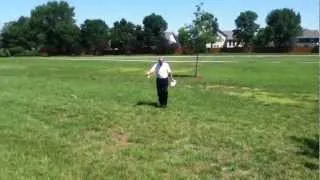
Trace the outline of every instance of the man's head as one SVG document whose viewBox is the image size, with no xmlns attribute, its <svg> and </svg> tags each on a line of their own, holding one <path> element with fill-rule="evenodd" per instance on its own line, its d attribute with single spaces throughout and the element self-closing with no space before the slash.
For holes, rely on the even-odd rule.
<svg viewBox="0 0 320 180">
<path fill-rule="evenodd" d="M 160 65 L 162 65 L 164 61 L 164 57 L 159 57 L 158 61 Z"/>
</svg>

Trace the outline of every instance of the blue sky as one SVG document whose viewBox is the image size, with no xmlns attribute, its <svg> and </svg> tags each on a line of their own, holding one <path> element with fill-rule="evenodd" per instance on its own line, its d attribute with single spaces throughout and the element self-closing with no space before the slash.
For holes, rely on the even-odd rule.
<svg viewBox="0 0 320 180">
<path fill-rule="evenodd" d="M 302 26 L 305 28 L 318 29 L 319 25 L 319 0 L 65 0 L 75 7 L 75 9 L 77 24 L 81 24 L 86 18 L 93 19 L 99 18 L 104 20 L 110 26 L 112 26 L 113 22 L 122 18 L 124 18 L 136 24 L 141 24 L 144 17 L 154 12 L 154 13 L 162 15 L 168 23 L 168 31 L 176 32 L 181 27 L 185 24 L 190 24 L 193 18 L 193 13 L 195 9 L 195 5 L 203 1 L 205 10 L 215 15 L 218 19 L 220 29 L 225 30 L 230 30 L 234 29 L 234 21 L 241 11 L 252 10 L 256 12 L 259 16 L 257 23 L 261 25 L 262 27 L 265 26 L 265 16 L 272 10 L 278 8 L 291 8 L 300 13 L 302 17 Z M 47 2 L 47 0 L 5 0 L 1 3 L 0 12 L 0 26 L 2 27 L 5 22 L 17 19 L 20 15 L 29 16 L 30 14 L 30 10 L 36 6 Z"/>
</svg>

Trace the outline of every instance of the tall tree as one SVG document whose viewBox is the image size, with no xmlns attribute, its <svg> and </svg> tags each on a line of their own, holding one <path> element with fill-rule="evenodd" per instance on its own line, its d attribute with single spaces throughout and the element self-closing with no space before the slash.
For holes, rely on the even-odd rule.
<svg viewBox="0 0 320 180">
<path fill-rule="evenodd" d="M 241 43 L 243 43 L 245 48 L 252 44 L 254 35 L 257 31 L 259 27 L 259 25 L 254 22 L 257 20 L 258 16 L 255 12 L 251 11 L 244 11 L 246 12 L 241 12 L 240 14 L 235 21 L 236 27 L 236 28 L 237 29 L 233 30 L 234 34 L 234 38 L 236 39 L 238 45 Z"/>
<path fill-rule="evenodd" d="M 202 9 L 203 3 L 200 3 L 202 4 L 196 6 L 196 12 L 194 12 L 195 18 L 193 21 L 193 24 L 191 28 L 191 33 L 193 38 L 195 42 L 195 49 L 197 53 L 204 51 L 206 49 L 206 45 L 207 43 L 211 43 L 211 44 L 215 42 L 217 38 L 218 25 L 218 21 L 216 17 L 212 14 L 203 10 Z"/>
<path fill-rule="evenodd" d="M 3 37 L 1 32 L 0 35 L 0 49 L 3 48 Z"/>
<path fill-rule="evenodd" d="M 206 49 L 206 45 L 207 43 L 211 43 L 211 44 L 215 42 L 217 38 L 218 25 L 218 21 L 216 17 L 212 14 L 203 10 L 202 9 L 203 3 L 200 3 L 202 4 L 196 6 L 196 12 L 194 12 L 195 18 L 192 25 L 190 26 L 193 43 L 193 47 L 197 55 L 196 54 L 195 72 L 195 76 L 198 76 L 198 69 L 199 53 L 205 50 Z"/>
<path fill-rule="evenodd" d="M 266 19 L 267 27 L 270 28 L 271 34 L 271 38 L 276 47 L 290 47 L 294 44 L 294 40 L 296 36 L 300 35 L 302 32 L 301 22 L 301 18 L 300 14 L 293 11 L 292 9 L 285 8 L 283 9 L 278 9 L 271 11 L 268 15 Z"/>
<path fill-rule="evenodd" d="M 25 50 L 30 50 L 34 48 L 35 44 L 32 38 L 32 30 L 30 27 L 30 23 L 29 25 L 30 18 L 21 16 L 17 21 L 12 21 L 5 24 L 2 30 L 3 46 L 5 48 L 9 48 L 20 47 L 24 49 Z"/>
<path fill-rule="evenodd" d="M 103 50 L 108 47 L 109 29 L 107 25 L 103 20 L 99 19 L 96 19 L 92 20 L 85 20 L 85 21 L 81 26 L 81 36 L 82 44 L 85 48 L 91 52 L 99 53 L 98 52 Z"/>
<path fill-rule="evenodd" d="M 158 15 L 154 13 L 152 13 L 152 14 L 145 17 L 144 17 L 143 21 L 145 36 L 145 42 L 147 46 L 152 47 L 156 47 L 163 42 L 163 40 L 165 36 L 165 34 L 164 34 L 167 29 L 168 25 L 161 15 Z"/>
<path fill-rule="evenodd" d="M 134 47 L 135 40 L 135 28 L 136 28 L 134 24 L 125 20 L 126 19 L 121 19 L 120 21 L 116 21 L 114 24 L 114 26 L 111 31 L 111 38 L 112 46 L 113 48 L 117 48 L 127 53 L 130 53 Z"/>
<path fill-rule="evenodd" d="M 260 29 L 259 29 L 257 33 L 253 39 L 254 46 L 259 47 L 264 47 L 268 45 L 271 41 L 271 29 L 268 27 Z"/>
<path fill-rule="evenodd" d="M 191 31 L 189 26 L 183 26 L 185 27 L 181 27 L 178 31 L 178 38 L 181 45 L 184 49 L 187 48 L 192 48 L 192 36 Z"/>
<path fill-rule="evenodd" d="M 51 48 L 55 50 L 59 50 L 64 53 L 67 53 L 77 46 L 79 44 L 80 34 L 80 30 L 75 23 L 74 15 L 74 8 L 69 5 L 66 1 L 51 1 L 43 5 L 38 6 L 31 11 L 31 15 L 30 24 L 33 29 L 35 33 L 35 37 L 34 37 L 37 41 L 39 47 Z"/>
<path fill-rule="evenodd" d="M 135 38 L 135 39 L 134 43 L 135 41 L 134 48 L 137 50 L 142 50 L 144 46 L 144 33 L 143 29 L 141 25 L 136 25 L 134 34 Z"/>
</svg>

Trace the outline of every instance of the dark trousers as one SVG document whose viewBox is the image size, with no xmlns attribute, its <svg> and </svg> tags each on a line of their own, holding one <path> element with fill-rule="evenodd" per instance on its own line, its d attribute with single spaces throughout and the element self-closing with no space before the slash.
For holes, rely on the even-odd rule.
<svg viewBox="0 0 320 180">
<path fill-rule="evenodd" d="M 159 102 L 161 106 L 165 106 L 167 105 L 168 95 L 168 86 L 169 82 L 168 78 L 166 78 L 160 79 L 162 78 L 157 78 L 156 84 L 157 86 L 157 91 Z"/>
</svg>

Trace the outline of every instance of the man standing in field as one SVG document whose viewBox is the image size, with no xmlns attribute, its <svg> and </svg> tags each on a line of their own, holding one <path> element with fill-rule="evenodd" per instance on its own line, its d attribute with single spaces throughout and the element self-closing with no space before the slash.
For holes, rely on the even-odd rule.
<svg viewBox="0 0 320 180">
<path fill-rule="evenodd" d="M 165 108 L 167 105 L 168 97 L 168 93 L 169 77 L 172 81 L 173 80 L 172 76 L 172 72 L 170 67 L 168 63 L 166 62 L 165 61 L 163 57 L 160 57 L 157 63 L 153 65 L 153 66 L 147 73 L 148 78 L 150 78 L 150 75 L 155 72 L 157 79 L 156 78 L 156 83 L 158 98 L 160 106 L 161 107 Z"/>
</svg>

